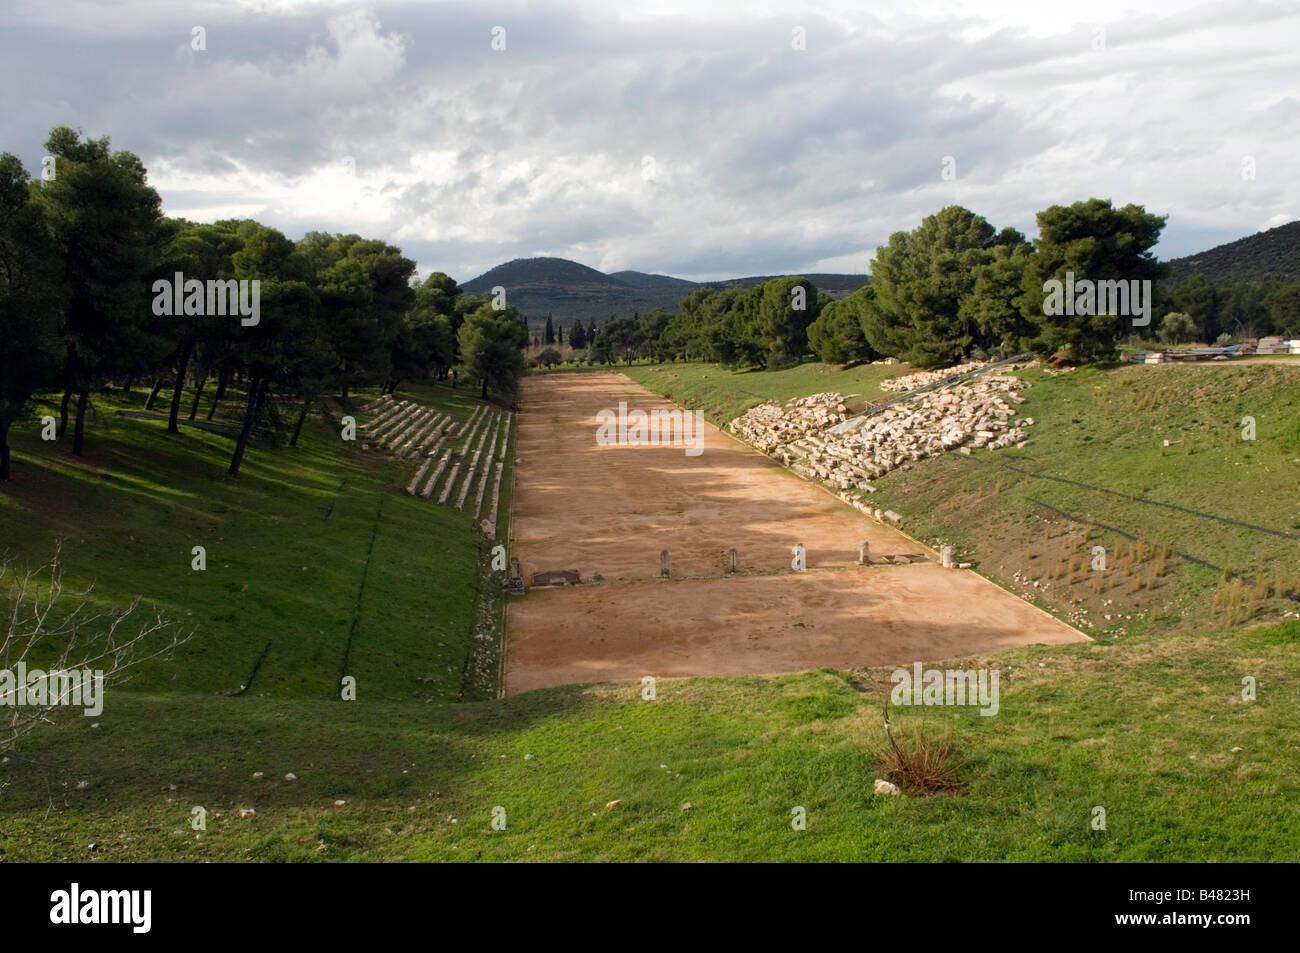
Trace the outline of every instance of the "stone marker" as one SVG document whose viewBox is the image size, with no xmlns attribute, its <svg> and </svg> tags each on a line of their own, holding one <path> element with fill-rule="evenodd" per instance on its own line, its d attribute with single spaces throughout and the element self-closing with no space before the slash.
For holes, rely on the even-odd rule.
<svg viewBox="0 0 1300 953">
<path fill-rule="evenodd" d="M 512 595 L 520 595 L 524 594 L 524 582 L 521 571 L 519 562 L 517 558 L 510 559 L 510 574 L 506 582 L 506 588 L 508 593 Z"/>
<path fill-rule="evenodd" d="M 945 568 L 955 568 L 956 564 L 955 553 L 955 548 L 949 545 L 941 546 L 940 554 L 941 558 L 941 565 Z"/>
</svg>

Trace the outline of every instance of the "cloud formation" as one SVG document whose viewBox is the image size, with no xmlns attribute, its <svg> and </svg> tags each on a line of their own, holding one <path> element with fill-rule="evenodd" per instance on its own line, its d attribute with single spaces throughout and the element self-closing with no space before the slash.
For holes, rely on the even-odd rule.
<svg viewBox="0 0 1300 953">
<path fill-rule="evenodd" d="M 872 4 L 758 2 L 743 13 L 714 2 L 523 4 L 239 2 L 177 6 L 157 0 L 50 4 L 20 1 L 0 39 L 0 73 L 11 96 L 0 122 L 0 144 L 37 170 L 49 128 L 66 123 L 141 155 L 169 213 L 201 220 L 250 215 L 296 238 L 308 230 L 358 232 L 397 243 L 422 266 L 465 280 L 506 259 L 536 255 L 570 257 L 606 271 L 630 268 L 696 278 L 803 271 L 865 271 L 876 246 L 947 204 L 957 203 L 1033 236 L 1036 210 L 1096 195 L 1171 215 L 1159 252 L 1172 258 L 1294 219 L 1300 198 L 1293 157 L 1300 128 L 1300 7 L 1293 3 L 1147 3 L 1139 14 L 1107 0 L 1058 12 L 1027 3 Z"/>
</svg>

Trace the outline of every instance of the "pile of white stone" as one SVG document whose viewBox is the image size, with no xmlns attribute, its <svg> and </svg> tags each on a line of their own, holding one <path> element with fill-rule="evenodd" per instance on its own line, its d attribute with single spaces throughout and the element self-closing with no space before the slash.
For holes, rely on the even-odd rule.
<svg viewBox="0 0 1300 953">
<path fill-rule="evenodd" d="M 880 385 L 881 389 L 890 392 L 905 392 L 951 377 L 966 373 L 984 366 L 983 362 L 970 362 L 939 370 L 920 372 L 905 376 L 882 381 Z"/>
<path fill-rule="evenodd" d="M 984 377 L 923 394 L 862 419 L 860 423 L 843 433 L 831 433 L 829 428 L 843 418 L 843 404 L 827 400 L 840 395 L 825 394 L 790 402 L 785 409 L 775 404 L 765 404 L 732 421 L 731 429 L 750 444 L 781 460 L 784 464 L 837 490 L 858 489 L 874 491 L 870 481 L 909 463 L 956 449 L 968 454 L 977 449 L 1028 445 L 1027 427 L 1033 425 L 1033 418 L 1019 418 L 1015 405 L 1025 400 L 1018 392 L 1030 385 L 1010 375 Z"/>
<path fill-rule="evenodd" d="M 841 394 L 827 392 L 789 401 L 784 407 L 774 403 L 766 403 L 753 408 L 731 422 L 730 429 L 753 447 L 767 453 L 773 453 L 806 435 L 817 434 L 846 419 L 847 409 Z"/>
</svg>

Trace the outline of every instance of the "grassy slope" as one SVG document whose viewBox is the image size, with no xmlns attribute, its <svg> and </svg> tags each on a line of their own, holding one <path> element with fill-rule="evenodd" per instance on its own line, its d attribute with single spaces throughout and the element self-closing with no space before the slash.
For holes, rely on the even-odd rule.
<svg viewBox="0 0 1300 953">
<path fill-rule="evenodd" d="M 1296 559 L 1300 542 L 1009 470 L 1007 465 L 1300 535 L 1300 367 L 1250 364 L 1085 368 L 1054 376 L 1033 368 L 1021 373 L 1032 385 L 1020 413 L 1035 419 L 1030 447 L 947 455 L 880 478 L 872 503 L 904 514 L 908 531 L 922 540 L 953 543 L 980 571 L 1044 606 L 1064 614 L 1089 610 L 1079 621 L 1094 634 L 1178 626 L 1213 626 L 1294 610 L 1295 603 L 1259 593 L 1248 610 L 1249 586 L 1232 615 L 1213 611 L 1215 593 L 1227 597 L 1221 573 L 1170 557 L 1161 568 L 1149 549 L 1162 544 L 1282 590 L 1300 590 Z M 735 374 L 710 365 L 630 368 L 628 375 L 723 422 L 754 401 L 749 394 L 760 389 L 779 401 L 823 389 L 849 392 L 872 366 L 840 372 L 822 365 L 771 373 L 763 385 L 753 383 L 758 374 Z M 1123 530 L 1152 544 L 1142 559 L 1124 556 L 1134 543 L 1087 524 L 1092 520 Z M 1108 572 L 1100 576 L 1083 571 L 1096 544 L 1108 548 Z M 1248 414 L 1256 419 L 1256 440 L 1241 440 L 1241 420 Z M 1035 504 L 1036 500 L 1082 518 L 1074 524 Z M 1046 591 L 1015 581 L 1017 571 L 1048 586 Z M 1070 561 L 1084 564 L 1070 583 Z"/>
<path fill-rule="evenodd" d="M 832 365 L 809 363 L 778 371 L 728 371 L 716 365 L 688 364 L 642 364 L 615 368 L 648 388 L 690 408 L 703 410 L 708 418 L 716 423 L 726 423 L 750 408 L 766 401 L 782 401 L 821 392 L 837 391 L 845 396 L 851 409 L 860 410 L 866 403 L 894 396 L 879 389 L 880 381 L 915 372 L 906 364 L 865 364 L 842 370 Z"/>
<path fill-rule="evenodd" d="M 1025 648 L 995 656 L 1003 674 L 1000 714 L 985 719 L 972 710 L 894 709 L 895 725 L 951 728 L 970 759 L 966 793 L 931 797 L 873 797 L 883 689 L 861 694 L 835 673 L 822 671 L 779 677 L 661 681 L 656 702 L 642 701 L 635 683 L 545 690 L 494 702 L 457 705 L 372 702 L 347 705 L 311 700 L 133 697 L 114 706 L 97 729 L 76 717 L 33 739 L 0 772 L 0 849 L 6 859 L 238 859 L 1003 860 L 1293 860 L 1300 858 L 1296 718 L 1300 705 L 1300 622 L 1281 627 L 1147 642 Z M 186 823 L 195 804 L 211 812 L 201 841 Z M 1239 698 L 1243 673 L 1259 680 L 1258 701 Z M 807 831 L 789 827 L 795 805 L 807 810 Z M 1107 810 L 1107 830 L 1089 828 L 1095 805 Z M 490 830 L 491 811 L 506 810 L 506 830 Z"/>
<path fill-rule="evenodd" d="M 1231 860 L 1300 858 L 1296 724 L 1300 703 L 1300 624 L 1224 631 L 1206 629 L 1051 648 L 1033 647 L 962 662 L 1002 668 L 1001 713 L 984 719 L 971 710 L 894 709 L 895 724 L 951 727 L 967 756 L 968 791 L 960 796 L 883 798 L 871 795 L 887 671 L 859 674 L 864 695 L 835 673 L 660 682 L 657 702 L 642 702 L 637 685 L 560 688 L 493 702 L 456 705 L 434 700 L 453 683 L 413 684 L 464 657 L 478 553 L 466 518 L 401 495 L 409 469 L 334 443 L 334 431 L 315 423 L 301 452 L 254 450 L 240 482 L 221 479 L 227 438 L 185 434 L 181 453 L 157 426 L 134 421 L 95 427 L 91 459 L 113 464 L 110 476 L 81 471 L 28 436 L 17 438 L 19 476 L 0 510 L 6 544 L 40 557 L 55 531 L 68 532 L 70 572 L 85 580 L 94 568 L 109 602 L 139 592 L 203 621 L 189 655 L 115 693 L 100 718 L 63 717 L 0 761 L 0 851 L 5 859 L 876 859 Z M 356 633 L 374 667 L 360 679 L 358 703 L 328 701 L 380 499 L 383 517 Z M 997 482 L 997 454 L 931 462 L 897 478 L 938 499 L 948 464 L 968 467 L 961 477 Z M 743 382 L 779 396 L 854 387 L 805 367 Z M 1132 418 L 1131 408 L 1087 403 L 1088 377 L 1068 375 L 1052 381 L 1103 429 Z M 268 638 L 275 646 L 249 696 L 220 697 Z M 196 530 L 214 534 L 207 574 L 186 575 Z M 995 512 L 989 495 L 954 511 L 964 520 Z M 186 824 L 194 804 L 212 812 L 202 840 Z M 301 587 L 292 571 L 304 564 L 333 583 Z M 1031 413 L 1048 423 L 1047 389 L 1035 388 Z M 790 830 L 790 810 L 798 804 L 808 811 L 808 831 Z M 1258 679 L 1259 700 L 1241 702 L 1242 676 Z M 498 804 L 508 811 L 505 831 L 490 831 L 490 811 Z M 1108 809 L 1107 831 L 1088 827 L 1096 804 Z M 449 656 L 424 625 L 446 626 Z M 1054 466 L 1081 454 L 1068 445 Z M 745 402 L 717 389 L 719 404 Z M 1269 438 L 1260 410 L 1260 453 Z M 174 550 L 179 574 L 159 555 Z M 1287 406 L 1284 388 L 1266 406 Z M 700 386 L 718 386 L 705 367 Z M 961 529 L 950 512 L 945 532 Z"/>
<path fill-rule="evenodd" d="M 29 563 L 49 557 L 56 537 L 65 538 L 63 557 L 69 586 L 94 583 L 99 604 L 120 607 L 136 595 L 198 631 L 169 664 L 146 668 L 123 690 L 216 693 L 238 689 L 269 642 L 251 692 L 279 697 L 334 698 L 347 639 L 352 636 L 349 670 L 358 680 L 358 691 L 379 698 L 406 698 L 414 691 L 446 700 L 459 690 L 481 554 L 480 545 L 463 514 L 401 493 L 415 465 L 340 440 L 339 431 L 323 420 L 311 419 L 297 449 L 251 447 L 238 480 L 226 478 L 231 438 L 190 429 L 169 437 L 162 423 L 116 417 L 118 393 L 97 398 L 102 418 L 88 429 L 87 458 L 78 462 L 61 443 L 42 443 L 32 427 L 14 434 L 14 481 L 0 493 L 0 538 L 6 551 Z M 436 397 L 451 412 L 465 416 L 473 402 L 446 389 Z M 191 548 L 204 545 L 208 567 L 202 573 L 191 569 Z M 400 618 L 389 610 L 393 605 L 410 609 Z"/>
</svg>

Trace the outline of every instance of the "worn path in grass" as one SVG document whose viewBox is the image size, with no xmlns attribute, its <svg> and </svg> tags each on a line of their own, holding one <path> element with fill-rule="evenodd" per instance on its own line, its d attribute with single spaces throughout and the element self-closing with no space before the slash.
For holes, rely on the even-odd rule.
<svg viewBox="0 0 1300 953">
<path fill-rule="evenodd" d="M 511 549 L 528 580 L 536 570 L 577 569 L 588 584 L 598 572 L 603 582 L 558 590 L 534 590 L 508 609 L 506 686 L 508 693 L 574 682 L 670 675 L 759 674 L 829 666 L 900 664 L 1032 643 L 1058 644 L 1084 640 L 1080 633 L 975 574 L 938 568 L 927 548 L 900 532 L 880 525 L 706 423 L 701 454 L 689 457 L 680 446 L 601 446 L 596 443 L 597 414 L 601 409 L 670 410 L 677 407 L 617 373 L 534 376 L 526 381 L 519 430 L 519 459 Z M 808 572 L 791 572 L 792 546 L 805 545 Z M 860 541 L 869 540 L 873 565 L 856 566 Z M 726 550 L 737 549 L 739 573 L 726 575 Z M 928 565 L 890 565 L 883 560 L 904 554 Z M 670 578 L 660 579 L 660 550 L 669 550 Z"/>
</svg>

